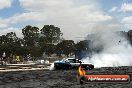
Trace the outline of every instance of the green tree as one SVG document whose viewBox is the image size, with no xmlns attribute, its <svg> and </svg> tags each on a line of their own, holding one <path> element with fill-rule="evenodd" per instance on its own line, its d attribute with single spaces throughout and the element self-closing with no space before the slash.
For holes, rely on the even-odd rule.
<svg viewBox="0 0 132 88">
<path fill-rule="evenodd" d="M 127 34 L 128 35 L 128 39 L 131 45 L 132 45 L 132 30 L 129 30 Z"/>
<path fill-rule="evenodd" d="M 23 45 L 27 46 L 32 47 L 30 46 L 35 46 L 35 45 L 37 42 L 38 37 L 39 33 L 39 28 L 37 27 L 33 27 L 29 25 L 27 26 L 26 27 L 22 29 L 22 33 L 24 37 L 23 39 L 25 44 Z"/>
<path fill-rule="evenodd" d="M 79 42 L 75 45 L 76 49 L 76 50 L 83 51 L 87 51 L 91 49 L 89 47 L 90 41 L 86 40 L 84 40 Z"/>
<path fill-rule="evenodd" d="M 62 40 L 62 34 L 60 28 L 56 27 L 53 25 L 44 25 L 44 27 L 39 31 L 41 31 L 39 39 L 39 44 L 41 48 L 41 52 L 43 53 L 44 51 L 47 55 L 51 56 L 50 55 L 54 53 L 55 47 L 56 44 Z"/>
<path fill-rule="evenodd" d="M 58 43 L 56 46 L 56 51 L 57 55 L 61 56 L 59 55 L 64 54 L 67 56 L 68 56 L 74 53 L 75 49 L 75 44 L 73 40 L 62 40 L 62 42 Z"/>
<path fill-rule="evenodd" d="M 0 36 L 0 43 L 1 49 L 1 53 L 6 52 L 7 57 L 8 56 L 13 53 L 14 53 L 15 49 L 15 45 L 17 45 L 15 43 L 17 39 L 17 37 L 15 33 L 16 32 L 12 32 L 8 33 L 5 35 Z"/>
<path fill-rule="evenodd" d="M 53 44 L 45 44 L 43 45 L 41 50 L 43 51 L 41 52 L 45 52 L 48 56 L 51 56 L 51 54 L 54 54 L 55 49 L 55 45 Z"/>
<path fill-rule="evenodd" d="M 10 58 L 8 60 L 8 61 L 12 59 L 11 57 L 14 55 L 20 55 L 21 53 L 20 54 L 21 50 L 20 47 L 21 49 L 21 43 L 19 38 L 17 37 L 15 32 L 10 32 L 5 35 L 0 36 L 0 48 L 1 52 L 0 50 L 0 55 L 2 55 L 4 51 L 6 53 L 6 57 L 7 57 L 5 61 L 6 61 L 9 56 Z"/>
<path fill-rule="evenodd" d="M 5 52 L 7 47 L 8 39 L 6 36 L 7 35 L 4 35 L 0 36 L 0 56 L 2 56 L 3 52 Z"/>
<path fill-rule="evenodd" d="M 37 47 L 38 41 L 37 42 L 39 35 L 39 28 L 37 27 L 33 27 L 29 25 L 27 26 L 26 27 L 22 29 L 22 33 L 24 37 L 23 39 L 24 43 L 24 47 L 26 47 L 31 55 L 33 56 L 33 52 L 32 54 L 33 50 L 35 50 L 34 47 Z M 36 51 L 34 51 L 34 52 L 35 52 Z"/>
<path fill-rule="evenodd" d="M 81 59 L 85 57 L 89 54 L 91 53 L 92 49 L 93 48 L 90 48 L 91 41 L 89 40 L 85 40 L 78 42 L 75 46 L 76 50 L 75 48 L 75 54 L 76 58 Z"/>
<path fill-rule="evenodd" d="M 41 32 L 41 34 L 45 42 L 46 41 L 48 43 L 52 43 L 50 44 L 54 43 L 58 43 L 62 38 L 62 34 L 60 30 L 60 28 L 56 27 L 53 25 L 44 25 L 44 27 L 40 30 Z"/>
</svg>

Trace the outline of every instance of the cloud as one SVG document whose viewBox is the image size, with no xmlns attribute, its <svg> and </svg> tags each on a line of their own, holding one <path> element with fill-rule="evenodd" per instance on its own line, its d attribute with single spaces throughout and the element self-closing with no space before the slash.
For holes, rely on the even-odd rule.
<svg viewBox="0 0 132 88">
<path fill-rule="evenodd" d="M 9 27 L 9 30 L 12 25 L 23 25 L 23 22 L 25 26 L 31 24 L 28 22 L 32 22 L 33 24 L 31 25 L 39 26 L 41 29 L 43 25 L 48 24 L 52 24 L 61 28 L 63 33 L 64 33 L 64 38 L 69 39 L 78 40 L 77 36 L 78 37 L 86 37 L 88 33 L 92 32 L 94 26 L 98 24 L 99 23 L 106 23 L 111 20 L 112 20 L 112 17 L 107 14 L 100 9 L 98 3 L 97 3 L 93 1 L 89 1 L 85 0 L 83 1 L 85 2 L 80 4 L 81 0 L 80 0 L 77 2 L 75 1 L 77 0 L 36 0 L 19 0 L 20 4 L 21 7 L 25 10 L 24 12 L 20 14 L 20 13 L 15 14 L 15 15 L 8 18 L 0 19 L 0 27 L 4 29 L 5 27 Z M 86 1 L 88 2 L 86 3 L 85 3 Z"/>
<path fill-rule="evenodd" d="M 119 31 L 120 28 L 121 30 L 121 25 L 118 23 L 108 22 L 110 23 L 99 23 L 95 25 L 92 29 L 92 33 L 107 32 L 105 31 L 109 32 L 108 31 L 112 32 Z"/>
<path fill-rule="evenodd" d="M 123 25 L 129 29 L 132 29 L 132 16 L 127 16 L 129 17 L 124 17 L 121 22 L 121 23 L 125 24 Z"/>
<path fill-rule="evenodd" d="M 119 8 L 115 6 L 116 7 L 112 7 L 108 12 L 113 12 L 117 10 Z"/>
<path fill-rule="evenodd" d="M 17 28 L 11 27 L 7 27 L 9 28 L 1 29 L 0 32 L 1 30 L 0 35 L 5 35 L 10 32 L 15 32 L 16 33 L 18 37 L 22 37 L 22 33 L 21 30 L 20 30 Z"/>
<path fill-rule="evenodd" d="M 0 28 L 4 28 L 9 26 L 8 22 L 4 19 L 2 18 L 0 18 Z"/>
<path fill-rule="evenodd" d="M 119 11 L 126 12 L 132 11 L 132 3 L 124 3 L 123 5 L 122 3 L 121 10 Z"/>
<path fill-rule="evenodd" d="M 6 8 L 11 7 L 12 0 L 0 0 L 0 10 Z"/>
<path fill-rule="evenodd" d="M 59 19 L 63 21 L 67 19 L 67 18 L 71 18 L 75 20 L 84 21 L 82 20 L 87 21 L 91 21 L 89 22 L 94 21 L 94 22 L 97 21 L 103 21 L 111 19 L 111 17 L 107 15 L 105 15 L 100 11 L 99 10 L 97 7 L 95 7 L 94 3 L 89 2 L 88 5 L 86 5 L 76 6 L 75 2 L 74 1 L 76 0 L 53 0 L 55 1 L 51 0 L 41 0 L 37 1 L 33 0 L 20 0 L 21 6 L 26 10 L 32 12 L 38 12 L 42 15 L 47 16 L 48 21 L 49 19 L 53 19 L 54 20 Z M 42 19 L 43 19 L 41 15 L 40 17 Z"/>
<path fill-rule="evenodd" d="M 38 23 L 39 25 L 42 24 L 42 25 L 47 24 L 53 24 L 60 27 L 61 28 L 63 33 L 64 33 L 64 37 L 68 39 L 75 39 L 75 37 L 79 37 L 80 36 L 84 37 L 85 35 L 86 34 L 91 31 L 92 26 L 96 23 L 100 22 L 109 21 L 107 20 L 112 20 L 112 17 L 105 13 L 100 9 L 99 8 L 96 2 L 92 1 L 90 1 L 84 0 L 85 2 L 87 1 L 87 5 L 86 3 L 80 4 L 75 1 L 77 0 L 37 0 L 39 1 L 33 0 L 19 0 L 21 6 L 27 13 L 23 16 L 22 15 L 21 13 L 20 16 L 16 16 L 15 19 L 20 21 L 24 21 L 23 20 L 21 17 L 21 16 L 24 17 L 26 21 L 27 20 L 41 21 L 42 22 Z M 82 1 L 80 0 L 79 0 L 80 2 Z"/>
<path fill-rule="evenodd" d="M 66 8 L 68 7 L 66 6 L 71 6 L 73 4 L 72 0 L 37 0 L 39 1 L 33 0 L 19 0 L 20 2 L 20 4 L 24 9 L 32 11 L 41 11 L 47 8 L 48 7 L 50 9 L 57 9 L 55 8 L 62 9 L 60 8 L 57 7 L 62 7 L 63 9 Z"/>
<path fill-rule="evenodd" d="M 9 22 L 11 24 L 19 23 L 29 21 L 41 21 L 42 19 L 41 20 L 42 15 L 43 14 L 41 14 L 37 12 L 27 12 L 29 13 L 25 12 L 21 14 L 17 14 L 7 19 L 6 18 L 7 22 Z M 44 16 L 45 15 L 43 15 L 43 16 Z"/>
</svg>

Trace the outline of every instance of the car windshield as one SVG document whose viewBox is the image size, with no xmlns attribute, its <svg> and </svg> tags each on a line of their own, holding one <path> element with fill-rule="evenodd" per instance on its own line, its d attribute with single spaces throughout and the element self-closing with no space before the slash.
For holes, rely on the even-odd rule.
<svg viewBox="0 0 132 88">
<path fill-rule="evenodd" d="M 71 63 L 75 63 L 75 60 L 73 59 L 68 59 L 67 61 Z"/>
</svg>

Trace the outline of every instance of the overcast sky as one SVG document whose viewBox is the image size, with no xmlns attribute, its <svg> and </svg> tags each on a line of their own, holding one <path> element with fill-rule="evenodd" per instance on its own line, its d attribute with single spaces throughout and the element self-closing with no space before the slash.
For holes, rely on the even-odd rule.
<svg viewBox="0 0 132 88">
<path fill-rule="evenodd" d="M 88 34 L 104 30 L 109 30 L 116 31 L 120 30 L 127 31 L 131 29 L 132 29 L 132 0 L 0 0 L 0 35 L 6 34 L 8 32 L 14 31 L 20 37 L 22 36 L 21 31 L 21 29 L 25 27 L 26 25 L 30 25 L 39 27 L 41 29 L 44 25 L 48 24 L 52 24 L 60 28 L 63 33 L 64 33 L 64 37 L 65 39 L 69 39 L 80 40 L 87 36 L 87 34 Z"/>
</svg>

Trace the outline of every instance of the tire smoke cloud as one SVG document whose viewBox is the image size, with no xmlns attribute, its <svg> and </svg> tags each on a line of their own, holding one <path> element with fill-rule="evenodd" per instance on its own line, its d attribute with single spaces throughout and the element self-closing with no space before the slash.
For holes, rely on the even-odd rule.
<svg viewBox="0 0 132 88">
<path fill-rule="evenodd" d="M 95 67 L 109 67 L 126 66 L 132 66 L 132 47 L 129 43 L 129 41 L 128 41 L 126 36 L 120 32 L 112 32 L 108 31 L 110 32 L 100 32 L 96 34 L 89 38 L 89 36 L 87 37 L 88 41 L 90 39 L 92 42 L 89 47 L 94 48 L 98 48 L 102 47 L 102 49 L 99 53 L 95 52 L 90 53 L 90 57 L 83 58 L 82 61 L 87 62 L 94 64 Z"/>
</svg>

